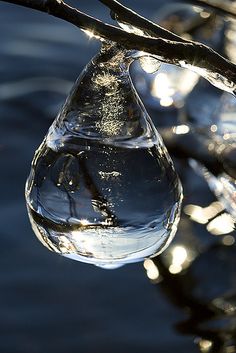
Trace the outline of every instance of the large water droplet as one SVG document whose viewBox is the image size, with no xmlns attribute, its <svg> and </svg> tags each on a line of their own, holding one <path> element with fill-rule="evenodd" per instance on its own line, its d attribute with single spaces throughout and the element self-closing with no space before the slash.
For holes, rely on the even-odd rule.
<svg viewBox="0 0 236 353">
<path fill-rule="evenodd" d="M 170 157 L 133 87 L 128 70 L 130 59 L 126 52 L 107 45 L 101 51 L 88 65 L 83 71 L 44 140 L 35 155 L 26 187 L 26 198 L 29 215 L 34 231 L 43 244 L 51 250 L 71 258 L 106 268 L 115 268 L 129 262 L 139 261 L 146 257 L 154 255 L 164 250 L 174 236 L 179 218 L 182 190 Z"/>
</svg>

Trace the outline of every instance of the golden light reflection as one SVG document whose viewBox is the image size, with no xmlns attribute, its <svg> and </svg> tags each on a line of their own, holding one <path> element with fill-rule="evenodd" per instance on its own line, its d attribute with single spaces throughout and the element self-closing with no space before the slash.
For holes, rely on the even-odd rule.
<svg viewBox="0 0 236 353">
<path fill-rule="evenodd" d="M 160 99 L 160 105 L 164 107 L 167 107 L 172 105 L 174 101 L 172 97 L 164 97 Z"/>
<path fill-rule="evenodd" d="M 181 106 L 183 99 L 193 88 L 196 84 L 199 78 L 197 74 L 190 71 L 182 68 L 178 68 L 168 64 L 163 64 L 158 72 L 155 77 L 152 83 L 151 92 L 152 96 L 159 99 L 162 106 L 167 107 L 173 104 Z"/>
<path fill-rule="evenodd" d="M 210 17 L 210 13 L 206 12 L 207 11 L 202 11 L 200 14 L 201 17 L 205 19 Z"/>
<path fill-rule="evenodd" d="M 226 133 L 223 135 L 223 139 L 226 140 L 230 139 L 231 135 L 229 133 Z"/>
<path fill-rule="evenodd" d="M 80 223 L 82 226 L 86 226 L 89 225 L 89 221 L 86 219 L 82 219 L 81 218 Z"/>
<path fill-rule="evenodd" d="M 226 353 L 235 353 L 236 351 L 235 345 L 230 346 L 226 347 Z"/>
<path fill-rule="evenodd" d="M 227 246 L 231 246 L 235 243 L 235 239 L 234 237 L 230 235 L 227 235 L 222 238 L 222 243 Z"/>
<path fill-rule="evenodd" d="M 209 352 L 212 346 L 212 342 L 208 340 L 204 339 L 200 339 L 198 343 L 199 345 L 199 347 L 202 353 L 206 353 Z"/>
<path fill-rule="evenodd" d="M 161 62 L 156 59 L 156 58 L 142 52 L 142 55 L 145 55 L 140 57 L 139 61 L 142 68 L 146 73 L 150 73 L 151 74 L 155 72 L 160 68 L 161 64 Z"/>
<path fill-rule="evenodd" d="M 192 7 L 195 12 L 198 13 L 202 12 L 202 8 L 197 6 L 194 6 Z"/>
<path fill-rule="evenodd" d="M 189 204 L 190 205 L 185 206 L 184 210 L 185 214 L 189 215 L 191 220 L 195 221 L 198 223 L 202 224 L 206 224 L 208 221 L 208 217 L 204 214 L 204 210 L 201 206 Z"/>
<path fill-rule="evenodd" d="M 191 219 L 201 224 L 205 224 L 209 222 L 209 220 L 216 216 L 218 213 L 222 212 L 224 208 L 223 207 L 221 203 L 217 201 L 213 202 L 208 206 L 206 207 L 205 208 L 197 205 L 190 204 L 185 206 L 184 209 L 185 214 L 189 215 Z"/>
<path fill-rule="evenodd" d="M 77 230 L 73 230 L 71 233 L 71 241 L 73 242 L 75 249 L 74 253 L 89 254 L 93 254 L 96 249 L 96 241 L 95 241 L 93 233 L 89 233 L 85 231 Z M 90 236 L 87 235 L 89 234 Z"/>
<path fill-rule="evenodd" d="M 217 127 L 214 123 L 213 126 L 212 124 L 210 129 L 212 132 L 216 132 L 217 131 Z"/>
<path fill-rule="evenodd" d="M 236 306 L 231 303 L 223 298 L 217 298 L 213 300 L 212 303 L 215 307 L 223 311 L 228 315 L 230 315 L 235 314 L 236 308 Z"/>
<path fill-rule="evenodd" d="M 75 250 L 75 246 L 73 244 L 68 238 L 64 236 L 60 236 L 59 239 L 59 246 L 61 253 L 66 253 L 73 252 Z"/>
<path fill-rule="evenodd" d="M 229 24 L 227 26 L 225 33 L 225 52 L 231 61 L 235 61 L 236 55 L 235 45 L 236 37 L 235 33 L 236 25 L 234 20 L 230 21 L 229 20 Z"/>
<path fill-rule="evenodd" d="M 164 99 L 164 100 L 168 97 L 170 98 L 175 92 L 173 87 L 171 87 L 171 82 L 169 79 L 168 75 L 164 73 L 161 73 L 157 74 L 153 82 L 153 85 L 151 90 L 151 94 L 155 97 L 159 98 L 160 99 Z"/>
<path fill-rule="evenodd" d="M 160 276 L 159 271 L 157 267 L 154 262 L 150 259 L 146 259 L 144 262 L 144 268 L 146 269 L 148 278 L 153 281 L 157 282 L 157 280 L 160 280 Z"/>
<path fill-rule="evenodd" d="M 207 230 L 214 235 L 221 235 L 225 234 L 230 233 L 235 230 L 234 221 L 231 215 L 226 213 L 222 213 L 224 214 L 220 215 L 212 220 L 207 226 Z"/>
<path fill-rule="evenodd" d="M 128 24 L 121 22 L 119 22 L 120 27 L 126 31 L 126 32 L 133 33 L 138 35 L 142 35 L 140 36 L 144 35 L 144 34 L 143 30 L 138 28 L 139 27 L 135 27 L 127 23 Z"/>
<path fill-rule="evenodd" d="M 182 124 L 184 125 L 179 125 L 173 128 L 173 132 L 178 135 L 183 134 L 185 134 L 189 132 L 190 130 L 189 126 Z"/>
<path fill-rule="evenodd" d="M 169 268 L 169 272 L 173 274 L 177 274 L 177 273 L 181 272 L 184 266 L 183 266 L 186 261 L 188 257 L 187 251 L 186 251 L 185 247 L 181 246 L 176 246 L 172 249 L 171 254 L 172 252 L 172 262 Z"/>
<path fill-rule="evenodd" d="M 90 39 L 94 38 L 99 39 L 101 39 L 99 36 L 94 34 L 93 31 L 87 30 L 83 30 L 82 28 L 82 30 L 89 38 Z"/>
<path fill-rule="evenodd" d="M 213 151 L 215 148 L 215 144 L 213 143 L 209 143 L 208 148 L 209 151 Z"/>
</svg>

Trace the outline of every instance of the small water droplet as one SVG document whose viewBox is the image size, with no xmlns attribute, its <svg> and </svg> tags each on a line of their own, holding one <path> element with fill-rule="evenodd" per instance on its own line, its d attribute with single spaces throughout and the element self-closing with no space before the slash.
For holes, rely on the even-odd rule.
<svg viewBox="0 0 236 353">
<path fill-rule="evenodd" d="M 146 73 L 154 73 L 158 71 L 161 65 L 161 62 L 157 59 L 154 57 L 145 55 L 141 57 L 140 57 L 139 61 L 142 68 Z"/>
</svg>

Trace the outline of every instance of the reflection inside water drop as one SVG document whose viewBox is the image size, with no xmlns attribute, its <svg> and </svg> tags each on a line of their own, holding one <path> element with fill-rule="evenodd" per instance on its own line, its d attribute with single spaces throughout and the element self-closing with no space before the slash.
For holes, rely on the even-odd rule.
<svg viewBox="0 0 236 353">
<path fill-rule="evenodd" d="M 127 262 L 137 261 L 155 253 L 165 246 L 174 235 L 179 215 L 179 191 L 174 172 L 168 161 L 164 158 L 158 162 L 158 147 L 134 149 L 102 145 L 88 150 L 82 145 L 83 152 L 76 155 L 54 152 L 45 145 L 40 148 L 35 160 L 27 185 L 28 208 L 32 224 L 37 235 L 44 244 L 52 250 L 71 258 L 93 263 L 106 267 L 115 267 Z"/>
<path fill-rule="evenodd" d="M 131 82 L 123 51 L 112 48 L 103 49 L 85 69 L 73 89 L 65 104 L 40 147 L 36 152 L 26 187 L 26 197 L 28 210 L 33 229 L 41 242 L 51 250 L 70 258 L 108 268 L 118 267 L 126 263 L 138 261 L 163 251 L 174 236 L 179 218 L 182 189 L 169 155 L 136 93 Z"/>
</svg>

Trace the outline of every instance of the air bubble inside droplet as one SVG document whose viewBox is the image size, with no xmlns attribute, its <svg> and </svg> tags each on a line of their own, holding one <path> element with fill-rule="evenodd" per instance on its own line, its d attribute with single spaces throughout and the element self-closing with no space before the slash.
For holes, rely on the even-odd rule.
<svg viewBox="0 0 236 353">
<path fill-rule="evenodd" d="M 108 48 L 95 57 L 83 72 L 73 89 L 65 104 L 40 147 L 36 152 L 26 187 L 26 198 L 30 220 L 34 231 L 41 242 L 51 250 L 70 258 L 105 268 L 115 268 L 127 263 L 135 262 L 163 251 L 175 234 L 179 217 L 182 194 L 181 186 L 168 153 L 161 140 L 134 89 L 128 71 L 128 67 L 124 67 L 125 53 L 113 48 Z M 109 82 L 105 79 L 110 77 Z"/>
</svg>

